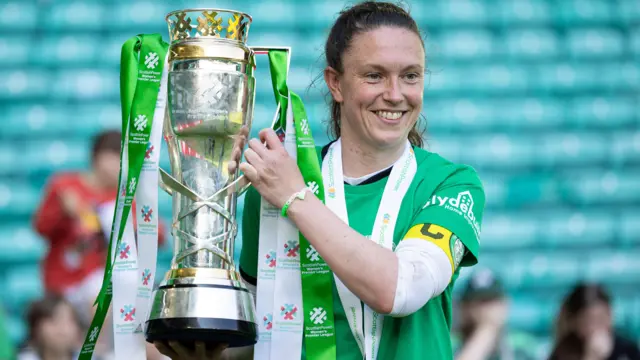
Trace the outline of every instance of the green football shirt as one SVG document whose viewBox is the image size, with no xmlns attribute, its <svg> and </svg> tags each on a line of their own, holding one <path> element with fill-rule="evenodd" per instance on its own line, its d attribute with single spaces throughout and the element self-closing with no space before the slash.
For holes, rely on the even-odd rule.
<svg viewBox="0 0 640 360">
<path fill-rule="evenodd" d="M 480 226 L 485 200 L 483 187 L 475 171 L 470 167 L 453 163 L 434 153 L 418 148 L 414 148 L 417 164 L 417 172 L 402 203 L 394 234 L 394 249 L 404 237 L 421 238 L 431 242 L 443 238 L 442 234 L 448 232 L 451 244 L 457 235 L 465 246 L 464 252 L 456 257 L 454 249 L 441 246 L 452 261 L 455 270 L 449 285 L 443 293 L 432 299 L 418 311 L 406 317 L 385 317 L 378 358 L 386 360 L 401 359 L 407 360 L 428 358 L 439 359 L 452 359 L 451 327 L 452 299 L 452 288 L 459 274 L 459 266 L 473 266 L 478 260 Z M 364 236 L 370 236 L 388 176 L 369 183 L 353 186 L 345 184 L 345 194 L 350 226 Z M 253 187 L 247 192 L 243 210 L 242 243 L 240 258 L 240 272 L 251 281 L 255 281 L 257 275 L 260 210 L 260 196 Z M 338 360 L 361 360 L 362 356 L 350 329 L 334 283 L 333 292 Z M 322 162 L 321 148 L 317 149 Z M 434 229 L 445 229 L 434 233 Z"/>
</svg>

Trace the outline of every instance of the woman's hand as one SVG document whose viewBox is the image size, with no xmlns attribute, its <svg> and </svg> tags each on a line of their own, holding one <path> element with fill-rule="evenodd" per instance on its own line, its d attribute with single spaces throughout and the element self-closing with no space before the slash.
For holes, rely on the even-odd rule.
<svg viewBox="0 0 640 360">
<path fill-rule="evenodd" d="M 190 350 L 178 342 L 170 341 L 168 343 L 160 342 L 154 342 L 155 347 L 157 348 L 159 352 L 173 360 L 223 360 L 222 353 L 227 347 L 227 345 L 221 344 L 213 348 L 207 348 L 204 342 L 195 342 L 195 350 Z"/>
<path fill-rule="evenodd" d="M 239 168 L 251 182 L 258 192 L 269 202 L 280 209 L 292 195 L 305 187 L 305 183 L 295 160 L 289 156 L 276 133 L 271 129 L 264 129 L 259 134 L 260 140 L 252 139 L 249 142 L 249 147 L 245 152 L 245 156 L 246 162 L 242 163 Z"/>
<path fill-rule="evenodd" d="M 249 130 L 247 126 L 243 126 L 240 132 L 236 135 L 234 139 L 234 143 L 232 149 L 232 155 L 231 159 L 228 163 L 228 170 L 229 174 L 235 173 L 241 158 L 242 152 L 246 143 L 249 134 Z"/>
</svg>

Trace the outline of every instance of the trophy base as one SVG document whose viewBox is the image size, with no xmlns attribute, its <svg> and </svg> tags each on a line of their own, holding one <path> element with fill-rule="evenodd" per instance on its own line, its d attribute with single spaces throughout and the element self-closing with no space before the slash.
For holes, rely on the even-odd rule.
<svg viewBox="0 0 640 360">
<path fill-rule="evenodd" d="M 145 333 L 147 342 L 164 341 L 177 341 L 191 347 L 197 341 L 201 341 L 209 345 L 226 344 L 230 347 L 241 347 L 253 345 L 258 341 L 258 327 L 255 317 L 255 308 L 253 296 L 241 281 L 235 280 L 235 276 L 218 277 L 219 272 L 203 269 L 194 269 L 178 272 L 174 271 L 169 273 L 166 279 L 154 293 L 153 300 L 146 326 Z"/>
<path fill-rule="evenodd" d="M 189 348 L 193 348 L 195 342 L 203 342 L 209 347 L 214 347 L 219 344 L 228 344 L 228 348 L 250 346 L 255 344 L 257 340 L 257 333 L 256 324 L 251 322 L 238 320 L 207 318 L 174 318 L 172 319 L 161 319 L 151 320 L 147 322 L 146 340 L 151 343 L 158 341 L 177 341 Z"/>
</svg>

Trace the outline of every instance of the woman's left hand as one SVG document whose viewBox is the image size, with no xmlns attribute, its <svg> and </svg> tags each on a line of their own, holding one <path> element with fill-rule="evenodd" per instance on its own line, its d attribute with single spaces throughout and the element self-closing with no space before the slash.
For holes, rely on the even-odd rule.
<svg viewBox="0 0 640 360">
<path fill-rule="evenodd" d="M 264 129 L 259 134 L 260 140 L 252 139 L 249 142 L 248 147 L 244 154 L 246 161 L 240 164 L 239 168 L 251 182 L 256 189 L 268 202 L 280 209 L 292 195 L 305 187 L 304 180 L 295 160 L 288 154 L 276 133 L 271 129 Z"/>
</svg>

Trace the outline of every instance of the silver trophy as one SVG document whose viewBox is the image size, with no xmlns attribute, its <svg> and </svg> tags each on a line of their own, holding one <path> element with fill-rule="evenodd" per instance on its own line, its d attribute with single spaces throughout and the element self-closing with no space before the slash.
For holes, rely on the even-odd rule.
<svg viewBox="0 0 640 360">
<path fill-rule="evenodd" d="M 147 341 L 178 341 L 189 344 L 198 341 L 227 344 L 231 347 L 254 345 L 257 341 L 257 327 L 253 295 L 246 289 L 233 265 L 234 240 L 237 233 L 237 224 L 235 220 L 237 199 L 242 189 L 238 189 L 238 171 L 229 174 L 228 165 L 243 129 L 250 129 L 255 95 L 255 86 L 253 57 L 255 49 L 246 45 L 251 16 L 240 12 L 212 9 L 191 9 L 172 12 L 166 16 L 170 34 L 168 69 L 168 97 L 164 128 L 164 135 L 167 142 L 172 174 L 161 171 L 161 187 L 172 195 L 172 232 L 174 239 L 174 257 L 169 271 L 155 292 L 145 331 Z"/>
</svg>

